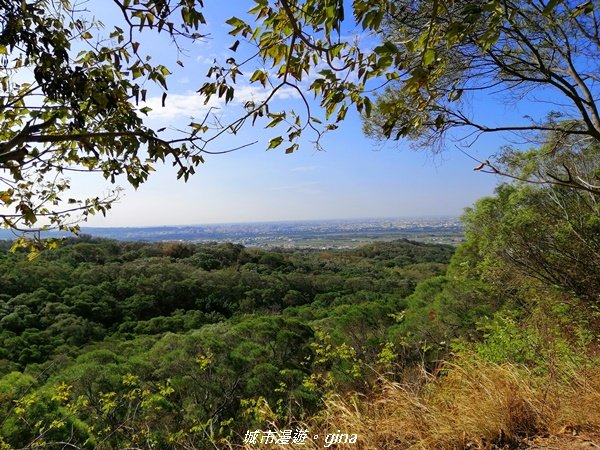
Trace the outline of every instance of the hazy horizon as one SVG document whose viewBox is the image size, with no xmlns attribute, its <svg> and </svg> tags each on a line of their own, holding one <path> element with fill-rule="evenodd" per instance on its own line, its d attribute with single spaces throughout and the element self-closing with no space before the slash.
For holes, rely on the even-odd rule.
<svg viewBox="0 0 600 450">
<path fill-rule="evenodd" d="M 432 215 L 413 215 L 401 216 L 373 217 L 369 216 L 361 217 L 302 219 L 281 219 L 220 222 L 188 223 L 169 223 L 154 225 L 130 225 L 120 226 L 116 225 L 96 226 L 91 226 L 86 224 L 82 224 L 82 228 L 150 228 L 173 227 L 217 226 L 220 225 L 246 225 L 298 223 L 325 223 L 364 222 L 390 221 L 413 220 L 425 220 L 429 219 L 433 220 L 450 219 L 459 220 L 461 215 L 436 214 Z"/>
</svg>

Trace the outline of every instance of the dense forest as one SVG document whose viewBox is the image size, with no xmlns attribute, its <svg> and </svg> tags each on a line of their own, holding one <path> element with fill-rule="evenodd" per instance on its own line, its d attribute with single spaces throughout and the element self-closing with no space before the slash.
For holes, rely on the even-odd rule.
<svg viewBox="0 0 600 450">
<path fill-rule="evenodd" d="M 573 404 L 594 404 L 600 397 L 596 360 L 600 274 L 600 221 L 594 195 L 565 188 L 507 184 L 499 186 L 495 196 L 482 199 L 465 213 L 466 241 L 459 248 L 402 241 L 376 243 L 352 250 L 259 250 L 232 244 L 126 243 L 82 237 L 62 242 L 57 249 L 44 251 L 31 262 L 27 252 L 7 252 L 11 244 L 5 243 L 0 262 L 0 395 L 2 448 L 208 448 L 243 445 L 247 431 L 306 427 L 357 434 L 356 448 L 464 448 L 469 443 L 522 443 L 521 439 L 568 424 L 596 429 L 600 424 L 595 408 L 578 408 Z M 380 429 L 372 424 L 400 421 Z M 322 448 L 323 439 L 309 442 Z"/>
<path fill-rule="evenodd" d="M 73 432 L 73 442 L 105 443 L 110 449 L 130 445 L 141 436 L 121 424 L 141 405 L 147 407 L 143 421 L 154 415 L 151 437 L 158 442 L 167 442 L 170 435 L 196 428 L 197 433 L 184 439 L 205 441 L 208 428 L 212 438 L 223 424 L 228 422 L 227 433 L 239 434 L 254 423 L 243 415 L 248 402 L 263 399 L 287 416 L 299 418 L 317 410 L 323 390 L 338 384 L 346 389 L 365 389 L 371 377 L 365 375 L 366 363 L 374 365 L 408 298 L 420 281 L 443 274 L 454 249 L 447 246 L 433 246 L 403 241 L 374 244 L 349 251 L 264 251 L 231 244 L 195 245 L 177 242 L 158 244 L 114 242 L 83 237 L 63 242 L 57 250 L 47 251 L 30 263 L 27 253 L 8 253 L 9 243 L 5 244 L 1 261 L 0 346 L 3 435 L 9 444 L 20 448 L 40 435 L 45 440 L 65 441 L 59 435 Z M 69 398 L 86 406 L 51 432 L 48 428 L 64 411 L 54 392 L 63 382 L 70 386 Z M 21 412 L 18 405 L 32 401 L 31 408 Z"/>
</svg>

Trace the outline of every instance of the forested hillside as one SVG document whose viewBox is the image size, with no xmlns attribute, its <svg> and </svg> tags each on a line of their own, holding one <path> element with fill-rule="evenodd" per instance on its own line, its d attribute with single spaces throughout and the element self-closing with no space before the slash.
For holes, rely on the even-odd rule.
<svg viewBox="0 0 600 450">
<path fill-rule="evenodd" d="M 337 251 L 261 250 L 230 244 L 195 245 L 179 242 L 156 244 L 114 242 L 83 237 L 66 241 L 30 261 L 26 252 L 2 252 L 0 320 L 0 435 L 3 449 L 30 448 L 168 448 L 195 449 L 261 445 L 320 448 L 337 440 L 330 433 L 355 435 L 351 448 L 522 448 L 536 436 L 567 430 L 589 433 L 600 430 L 600 374 L 597 368 L 600 222 L 595 195 L 566 188 L 506 184 L 465 212 L 466 242 L 457 249 L 402 240 Z M 320 437 L 294 443 L 285 432 L 306 430 Z"/>
<path fill-rule="evenodd" d="M 18 449 L 32 442 L 67 442 L 83 447 L 118 448 L 140 445 L 145 438 L 165 447 L 171 441 L 203 448 L 213 439 L 228 437 L 237 442 L 246 429 L 257 424 L 247 411 L 264 400 L 284 417 L 300 419 L 316 412 L 322 405 L 322 394 L 331 389 L 366 391 L 374 380 L 372 376 L 408 298 L 422 280 L 442 275 L 454 249 L 402 241 L 379 243 L 348 251 L 263 251 L 230 244 L 194 245 L 183 243 L 146 244 L 93 240 L 84 237 L 63 242 L 58 249 L 44 252 L 32 262 L 26 253 L 9 253 L 7 243 L 1 256 L 0 346 L 1 433 L 5 443 Z"/>
</svg>

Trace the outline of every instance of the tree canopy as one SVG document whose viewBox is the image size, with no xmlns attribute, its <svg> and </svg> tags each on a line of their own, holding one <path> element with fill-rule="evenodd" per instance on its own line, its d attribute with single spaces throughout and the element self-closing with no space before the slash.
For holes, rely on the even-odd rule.
<svg viewBox="0 0 600 450">
<path fill-rule="evenodd" d="M 247 17 L 241 12 L 227 21 L 232 39 L 229 57 L 212 65 L 205 78 L 197 81 L 199 100 L 208 103 L 214 95 L 230 103 L 242 83 L 261 86 L 268 92 L 264 100 L 246 103 L 244 113 L 230 122 L 208 127 L 207 118 L 173 130 L 150 128 L 144 121 L 148 85 L 154 83 L 162 92 L 162 103 L 168 102 L 167 81 L 172 69 L 154 61 L 142 33 L 158 33 L 179 44 L 203 38 L 203 3 L 199 0 L 114 0 L 109 6 L 119 13 L 120 22 L 103 27 L 84 4 L 63 0 L 39 0 L 31 2 L 0 1 L 1 110 L 0 135 L 1 202 L 4 225 L 14 229 L 55 227 L 76 230 L 78 221 L 90 214 L 107 212 L 117 193 L 83 199 L 70 197 L 67 171 L 100 172 L 113 184 L 120 175 L 136 188 L 148 178 L 156 162 L 170 160 L 178 169 L 177 177 L 187 179 L 217 139 L 225 133 L 237 133 L 244 125 L 257 122 L 276 130 L 267 148 L 285 148 L 286 154 L 297 150 L 302 133 L 313 132 L 318 147 L 322 133 L 336 128 L 352 106 L 364 116 L 367 135 L 395 139 L 407 138 L 434 151 L 450 138 L 470 144 L 481 134 L 496 132 L 518 132 L 530 142 L 545 144 L 546 151 L 566 155 L 552 171 L 540 166 L 528 172 L 526 180 L 560 184 L 595 193 L 599 191 L 597 169 L 582 177 L 576 160 L 584 149 L 595 148 L 600 138 L 600 114 L 596 105 L 599 42 L 597 1 L 421 0 L 355 0 L 351 6 L 340 0 L 256 0 Z M 504 95 L 515 101 L 536 99 L 553 104 L 544 117 L 532 117 L 516 123 L 487 124 L 469 114 L 468 103 L 483 95 Z M 272 100 L 283 87 L 295 90 L 304 101 L 305 111 L 274 110 Z M 515 176 L 499 162 L 481 161 L 480 170 Z M 597 168 L 594 150 L 586 161 Z M 368 37 L 361 41 L 356 32 Z"/>
<path fill-rule="evenodd" d="M 568 153 L 576 160 L 584 148 L 596 147 L 600 134 L 600 118 L 597 107 L 599 47 L 597 2 L 488 0 L 484 2 L 439 0 L 405 1 L 400 0 L 354 1 L 348 15 L 343 2 L 326 0 L 276 1 L 257 0 L 251 12 L 254 21 L 230 18 L 231 33 L 255 45 L 263 66 L 252 74 L 250 81 L 273 87 L 273 92 L 285 86 L 296 88 L 307 104 L 303 121 L 295 113 L 287 135 L 272 138 L 272 148 L 288 142 L 286 151 L 295 151 L 297 136 L 308 127 L 317 133 L 317 146 L 322 131 L 335 129 L 352 105 L 364 116 L 366 134 L 387 139 L 410 139 L 419 146 L 435 151 L 447 147 L 448 139 L 469 146 L 483 133 L 516 133 L 524 144 L 535 146 L 546 145 L 546 151 Z M 550 104 L 541 117 L 528 117 L 512 123 L 513 117 L 500 119 L 501 123 L 488 123 L 470 112 L 470 104 L 486 97 L 494 97 L 500 102 Z M 563 165 L 556 171 L 537 170 L 528 181 L 559 184 L 595 193 L 599 192 L 598 175 L 594 170 L 588 178 L 582 177 L 576 162 L 563 157 Z M 234 84 L 241 65 L 231 57 L 228 66 L 213 70 L 214 82 L 203 85 L 201 92 L 207 95 Z M 248 112 L 255 117 L 265 115 L 273 120 L 266 126 L 273 126 L 290 117 L 287 111 L 269 112 L 267 101 Z M 312 112 L 305 91 L 315 95 L 330 123 L 324 124 Z M 478 170 L 512 176 L 501 163 L 484 160 Z M 374 47 L 356 40 L 349 31 L 358 29 L 378 43 Z"/>
<path fill-rule="evenodd" d="M 475 143 L 481 134 L 509 132 L 517 137 L 519 143 L 532 147 L 544 146 L 544 154 L 562 155 L 561 165 L 552 169 L 541 167 L 529 181 L 553 183 L 599 193 L 598 174 L 590 170 L 591 177 L 583 177 L 579 160 L 592 158 L 589 149 L 598 146 L 600 123 L 597 104 L 598 92 L 598 68 L 600 45 L 598 33 L 598 2 L 549 1 L 425 2 L 392 2 L 395 8 L 383 25 L 383 38 L 394 47 L 396 78 L 377 98 L 375 113 L 364 123 L 367 134 L 396 138 L 407 137 L 415 139 L 419 145 L 429 147 L 443 144 L 447 135 L 467 146 Z M 532 115 L 516 120 L 511 116 L 488 123 L 471 111 L 470 104 L 487 98 L 506 104 L 532 103 L 542 105 L 538 118 Z M 514 149 L 507 149 L 499 162 L 483 161 L 479 169 L 511 176 L 501 162 L 515 156 Z"/>
<path fill-rule="evenodd" d="M 100 172 L 112 182 L 121 174 L 135 187 L 144 182 L 153 169 L 152 164 L 169 158 L 179 168 L 178 177 L 187 178 L 202 161 L 198 123 L 181 138 L 169 139 L 160 137 L 162 130 L 148 128 L 141 117 L 148 111 L 138 103 L 145 101 L 148 83 L 155 83 L 164 91 L 163 104 L 166 98 L 168 68 L 160 64 L 155 64 L 137 39 L 144 30 L 167 34 L 174 40 L 201 38 L 199 29 L 204 19 L 198 8 L 202 6 L 201 1 L 115 1 L 110 5 L 122 13 L 124 25 L 112 24 L 106 30 L 82 4 L 65 0 L 40 0 L 32 2 L 0 1 L 0 62 L 2 66 L 0 106 L 0 167 L 2 171 L 0 199 L 7 210 L 1 211 L 5 226 L 15 229 L 54 227 L 76 230 L 79 212 L 85 216 L 108 210 L 116 197 L 114 190 L 106 196 L 81 199 L 69 197 L 69 180 L 63 176 L 69 171 Z"/>
</svg>

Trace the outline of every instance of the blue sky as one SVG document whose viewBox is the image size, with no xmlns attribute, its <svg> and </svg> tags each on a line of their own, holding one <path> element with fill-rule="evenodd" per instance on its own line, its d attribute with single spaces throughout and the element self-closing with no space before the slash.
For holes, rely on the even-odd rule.
<svg viewBox="0 0 600 450">
<path fill-rule="evenodd" d="M 404 141 L 382 146 L 362 135 L 360 117 L 352 112 L 337 130 L 327 135 L 323 142 L 325 151 L 316 151 L 307 136 L 297 152 L 286 156 L 282 150 L 265 151 L 268 139 L 279 133 L 257 127 L 247 127 L 236 137 L 225 136 L 213 150 L 225 149 L 256 140 L 258 144 L 230 154 L 206 157 L 206 162 L 187 183 L 176 180 L 175 172 L 170 165 L 158 166 L 148 181 L 136 191 L 120 182 L 124 190 L 121 199 L 106 218 L 94 217 L 86 224 L 93 226 L 143 226 L 285 220 L 299 220 L 446 215 L 458 215 L 478 198 L 492 193 L 498 180 L 491 175 L 472 171 L 477 163 L 455 149 L 435 157 L 425 152 L 413 152 Z M 193 116 L 200 117 L 206 109 L 194 91 L 204 82 L 204 76 L 213 58 L 222 60 L 234 39 L 226 34 L 228 29 L 223 20 L 232 15 L 241 15 L 249 2 L 233 2 L 228 11 L 218 6 L 224 4 L 207 0 L 205 14 L 209 22 L 203 32 L 210 32 L 210 37 L 202 42 L 185 44 L 187 55 L 177 55 L 174 47 L 167 40 L 148 35 L 141 39 L 142 50 L 151 51 L 154 60 L 162 62 L 172 69 L 166 107 L 160 107 L 160 91 L 151 92 L 155 97 L 149 100 L 154 109 L 147 122 L 157 128 L 166 125 L 185 127 Z M 81 192 L 95 195 L 109 187 L 101 179 L 90 181 L 90 175 L 74 177 L 74 186 Z M 469 151 L 473 156 L 485 158 L 496 151 L 502 143 L 497 137 L 479 140 Z M 491 114 L 523 116 L 518 107 L 489 107 L 482 102 L 482 114 Z M 241 102 L 234 103 L 219 112 L 224 118 L 233 117 L 241 111 Z M 290 97 L 277 99 L 280 106 L 302 110 L 298 99 Z M 260 95 L 260 91 L 246 86 L 245 96 Z M 180 58 L 186 65 L 180 69 L 174 62 Z M 100 17 L 109 25 L 114 16 Z"/>
</svg>

